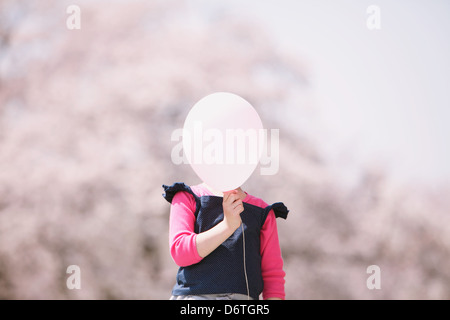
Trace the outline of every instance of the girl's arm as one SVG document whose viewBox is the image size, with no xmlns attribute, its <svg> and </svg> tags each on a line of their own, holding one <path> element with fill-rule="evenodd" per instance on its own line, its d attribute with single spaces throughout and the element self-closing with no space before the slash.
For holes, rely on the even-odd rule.
<svg viewBox="0 0 450 320">
<path fill-rule="evenodd" d="M 240 214 L 243 210 L 243 204 L 236 192 L 232 192 L 224 194 L 223 206 L 224 212 L 224 220 L 212 228 L 199 234 L 194 233 L 195 217 L 194 213 L 195 207 L 195 201 L 190 193 L 184 192 L 179 192 L 173 197 L 170 216 L 170 229 L 169 233 L 170 249 L 172 257 L 177 265 L 182 266 L 188 266 L 197 263 L 208 255 L 233 234 L 236 229 L 240 226 L 241 221 Z"/>
<path fill-rule="evenodd" d="M 264 299 L 285 299 L 285 291 L 284 287 L 285 281 L 284 279 L 285 275 L 283 268 L 283 261 L 280 248 L 277 229 L 276 220 L 273 210 L 271 210 L 261 230 L 260 238 L 261 244 L 261 256 L 262 258 L 261 263 L 262 275 L 264 283 L 263 296 Z"/>
<path fill-rule="evenodd" d="M 202 260 L 202 257 L 198 254 L 196 246 L 196 239 L 197 235 L 194 231 L 196 202 L 192 195 L 184 191 L 176 193 L 172 200 L 171 210 L 170 211 L 169 242 L 171 255 L 176 264 L 180 266 L 188 266 L 197 263 Z"/>
</svg>

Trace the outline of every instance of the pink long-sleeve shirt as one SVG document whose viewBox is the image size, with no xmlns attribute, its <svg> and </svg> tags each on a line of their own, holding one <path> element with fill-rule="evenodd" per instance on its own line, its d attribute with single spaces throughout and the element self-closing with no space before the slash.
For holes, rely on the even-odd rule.
<svg viewBox="0 0 450 320">
<path fill-rule="evenodd" d="M 198 253 L 196 245 L 196 239 L 197 235 L 194 231 L 196 202 L 192 195 L 184 191 L 177 192 L 172 201 L 170 216 L 169 242 L 171 255 L 176 264 L 182 267 L 191 265 L 199 262 L 203 259 Z M 284 281 L 285 275 L 279 242 L 275 214 L 271 209 L 260 232 L 260 243 L 261 265 L 262 275 L 264 284 L 263 293 L 263 299 L 272 298 L 285 298 Z M 248 194 L 243 201 L 250 204 L 264 208 L 269 205 L 262 200 Z M 207 195 L 213 195 L 209 190 L 202 185 L 191 186 L 191 190 L 199 197 Z"/>
</svg>

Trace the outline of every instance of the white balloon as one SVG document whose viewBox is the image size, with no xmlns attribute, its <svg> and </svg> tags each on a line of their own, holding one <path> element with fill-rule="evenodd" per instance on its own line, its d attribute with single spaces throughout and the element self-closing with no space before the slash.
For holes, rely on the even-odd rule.
<svg viewBox="0 0 450 320">
<path fill-rule="evenodd" d="M 224 92 L 217 92 L 204 97 L 193 106 L 186 118 L 183 130 L 183 149 L 190 164 L 200 179 L 215 190 L 228 191 L 240 187 L 251 175 L 257 166 L 261 156 L 264 137 L 262 123 L 258 114 L 251 104 L 241 97 L 235 94 Z"/>
</svg>

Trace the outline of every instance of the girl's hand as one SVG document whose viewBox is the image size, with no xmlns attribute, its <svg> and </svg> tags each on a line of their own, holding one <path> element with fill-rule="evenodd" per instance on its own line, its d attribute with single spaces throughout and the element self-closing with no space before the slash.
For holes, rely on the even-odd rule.
<svg viewBox="0 0 450 320">
<path fill-rule="evenodd" d="M 223 199 L 224 221 L 229 228 L 234 231 L 239 227 L 241 223 L 241 219 L 240 215 L 244 210 L 243 203 L 238 194 L 238 190 L 232 190 L 232 191 L 224 193 Z"/>
</svg>

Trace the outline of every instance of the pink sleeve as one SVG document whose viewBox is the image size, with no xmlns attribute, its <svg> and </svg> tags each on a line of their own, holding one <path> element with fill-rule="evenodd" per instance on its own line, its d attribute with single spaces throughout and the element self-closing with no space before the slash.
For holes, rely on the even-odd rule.
<svg viewBox="0 0 450 320">
<path fill-rule="evenodd" d="M 283 262 L 279 242 L 277 229 L 276 218 L 272 209 L 268 215 L 260 234 L 261 248 L 261 255 L 262 259 L 261 261 L 262 275 L 264 283 L 263 294 L 263 299 L 277 297 L 285 300 L 285 291 L 284 286 L 285 282 L 284 278 L 286 273 L 283 270 Z"/>
<path fill-rule="evenodd" d="M 169 242 L 171 255 L 176 264 L 182 267 L 191 265 L 197 263 L 202 260 L 198 253 L 196 245 L 196 240 L 197 234 L 194 232 L 195 218 L 194 214 L 196 205 L 195 201 L 192 195 L 184 191 L 181 191 L 176 193 L 172 200 L 170 215 Z"/>
</svg>

